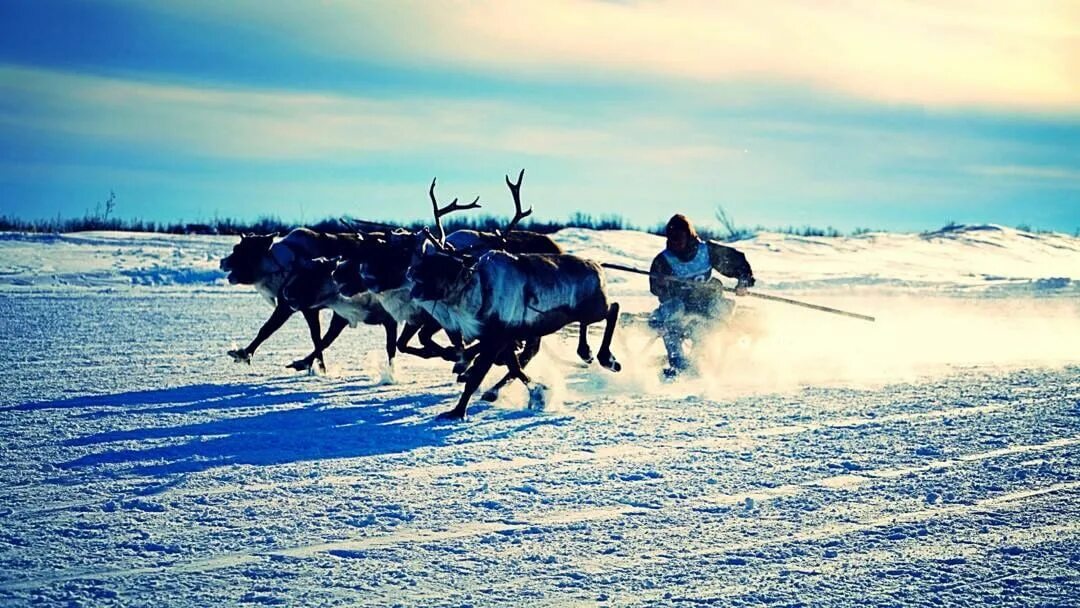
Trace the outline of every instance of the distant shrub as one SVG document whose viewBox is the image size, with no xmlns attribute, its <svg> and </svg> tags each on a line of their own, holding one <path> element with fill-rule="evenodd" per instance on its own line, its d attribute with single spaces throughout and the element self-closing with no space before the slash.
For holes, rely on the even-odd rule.
<svg viewBox="0 0 1080 608">
<path fill-rule="evenodd" d="M 0 214 L 0 231 L 54 233 L 102 230 L 183 234 L 236 235 L 247 233 L 268 234 L 274 233 L 283 234 L 298 226 L 275 216 L 262 216 L 253 221 L 243 221 L 232 218 L 216 218 L 208 222 L 186 222 L 160 223 L 138 219 L 107 218 L 89 213 L 82 218 L 63 218 L 59 216 L 46 220 L 31 220 Z M 519 226 L 524 229 L 545 233 L 552 233 L 567 227 L 584 228 L 598 230 L 641 230 L 618 215 L 594 215 L 576 212 L 568 221 L 523 221 Z M 360 226 L 417 230 L 431 224 L 430 220 L 419 220 L 398 224 L 352 220 L 348 218 L 326 218 L 306 226 L 319 231 L 354 231 Z M 486 215 L 469 215 L 457 217 L 449 216 L 442 222 L 448 232 L 460 229 L 491 231 L 505 228 L 510 219 Z"/>
<path fill-rule="evenodd" d="M 275 216 L 267 215 L 247 221 L 230 218 L 216 218 L 202 222 L 177 221 L 169 223 L 115 217 L 116 195 L 110 192 L 110 197 L 79 218 L 26 219 L 0 214 L 0 231 L 51 233 L 90 231 L 118 231 L 216 235 L 263 234 L 284 234 L 298 226 Z M 720 228 L 698 224 L 697 229 L 702 238 L 724 242 L 733 242 L 750 239 L 762 232 L 775 232 L 806 237 L 841 237 L 845 234 L 833 227 L 793 226 L 770 228 L 760 225 L 749 227 L 737 225 L 722 207 L 717 207 L 714 214 Z M 568 227 L 598 230 L 634 230 L 663 235 L 665 223 L 661 222 L 644 229 L 615 214 L 596 215 L 577 211 L 564 221 L 549 220 L 535 221 L 529 218 L 519 224 L 520 228 L 543 233 L 553 233 Z M 399 228 L 417 230 L 431 224 L 430 220 L 415 220 L 398 225 L 381 222 L 366 222 L 343 217 L 325 219 L 306 225 L 314 230 L 332 232 L 349 231 L 365 228 Z M 444 226 L 448 233 L 460 229 L 491 231 L 505 228 L 510 218 L 489 215 L 464 214 L 446 216 Z M 924 238 L 964 229 L 965 225 L 951 221 L 939 229 L 920 233 Z M 854 236 L 870 233 L 872 229 L 860 227 L 847 234 Z M 1031 232 L 1046 232 L 1021 223 L 1016 229 Z M 1080 226 L 1073 235 L 1080 237 Z"/>
<path fill-rule="evenodd" d="M 924 238 L 929 238 L 942 235 L 963 229 L 966 226 L 951 220 L 940 228 L 936 230 L 932 230 L 921 232 L 920 236 Z"/>
<path fill-rule="evenodd" d="M 733 242 L 753 238 L 756 234 L 756 230 L 738 226 L 722 206 L 718 205 L 714 211 L 714 216 L 721 226 L 721 232 L 716 236 L 716 240 L 727 242 Z"/>
<path fill-rule="evenodd" d="M 1024 224 L 1020 224 L 1015 227 L 1017 230 L 1036 234 L 1050 234 L 1055 231 L 1038 228 L 1035 228 L 1026 223 Z"/>
<path fill-rule="evenodd" d="M 777 232 L 798 236 L 809 237 L 822 237 L 833 238 L 843 236 L 841 232 L 830 226 L 823 229 L 809 226 L 797 227 L 789 226 L 787 227 L 778 229 Z"/>
</svg>

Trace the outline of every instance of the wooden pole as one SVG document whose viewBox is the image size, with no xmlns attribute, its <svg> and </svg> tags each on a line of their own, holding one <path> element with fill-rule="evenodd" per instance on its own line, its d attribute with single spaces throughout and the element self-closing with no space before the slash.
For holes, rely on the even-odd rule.
<svg viewBox="0 0 1080 608">
<path fill-rule="evenodd" d="M 778 296 L 748 291 L 746 295 L 767 300 L 789 304 L 811 309 L 850 317 L 871 322 L 875 321 L 874 317 L 795 300 Z M 693 283 L 697 282 L 689 281 L 666 275 L 655 275 L 647 271 L 632 267 L 617 264 L 601 263 L 601 267 L 668 280 Z M 727 287 L 722 287 L 724 292 L 735 293 L 735 289 Z"/>
</svg>

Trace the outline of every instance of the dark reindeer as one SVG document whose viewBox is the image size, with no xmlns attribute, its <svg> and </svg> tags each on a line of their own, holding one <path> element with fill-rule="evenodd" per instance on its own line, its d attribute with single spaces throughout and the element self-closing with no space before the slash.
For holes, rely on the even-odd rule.
<svg viewBox="0 0 1080 608">
<path fill-rule="evenodd" d="M 349 296 L 341 294 L 332 275 L 338 264 L 337 259 L 317 258 L 305 263 L 298 273 L 283 288 L 281 298 L 291 309 L 302 311 L 329 309 L 333 311 L 330 325 L 322 339 L 321 346 L 323 350 L 336 339 L 345 326 L 355 327 L 359 324 L 383 326 L 385 333 L 385 347 L 388 368 L 392 370 L 397 348 L 397 321 L 385 311 L 371 293 L 360 293 Z M 310 368 L 317 357 L 314 352 L 303 359 L 289 366 L 299 370 Z M 312 329 L 313 336 L 317 335 L 318 326 Z M 324 368 L 323 362 L 319 356 L 318 363 Z"/>
<path fill-rule="evenodd" d="M 608 302 L 603 271 L 597 263 L 567 254 L 512 254 L 501 251 L 489 251 L 478 259 L 457 254 L 431 236 L 437 250 L 424 255 L 410 270 L 413 287 L 410 293 L 445 329 L 457 332 L 467 341 L 477 340 L 478 354 L 466 376 L 464 391 L 455 408 L 442 414 L 440 418 L 464 418 L 471 397 L 494 363 L 501 362 L 508 366 L 510 376 L 521 380 L 532 391 L 532 380 L 525 374 L 515 349 L 516 341 L 529 342 L 553 333 L 572 323 L 581 323 L 581 341 L 585 342 L 588 324 L 606 321 L 604 336 L 597 357 L 601 366 L 617 372 L 621 367 L 609 351 L 619 313 L 619 304 Z"/>
<path fill-rule="evenodd" d="M 404 230 L 392 232 L 352 248 L 334 275 L 343 295 L 354 295 L 365 291 L 370 292 L 391 317 L 404 325 L 396 346 L 401 352 L 425 358 L 440 357 L 463 364 L 460 360 L 463 352 L 461 341 L 454 335 L 449 335 L 455 348 L 443 347 L 434 342 L 433 336 L 442 329 L 423 308 L 409 296 L 411 285 L 407 279 L 407 272 L 425 238 L 423 233 L 413 233 Z M 470 204 L 460 205 L 457 198 L 444 207 L 440 207 L 435 194 L 437 178 L 432 181 L 429 191 L 436 226 L 441 234 L 445 234 L 441 218 L 456 211 L 480 208 L 478 196 Z M 417 334 L 421 343 L 421 348 L 412 347 L 409 342 Z"/>
<path fill-rule="evenodd" d="M 220 265 L 231 284 L 252 284 L 274 307 L 274 311 L 247 347 L 228 351 L 235 361 L 248 363 L 259 346 L 274 333 L 297 311 L 301 312 L 307 323 L 314 348 L 308 356 L 286 366 L 299 371 L 310 368 L 316 361 L 324 370 L 323 352 L 347 325 L 359 323 L 383 325 L 389 335 L 396 334 L 396 324 L 372 299 L 359 299 L 347 305 L 339 300 L 333 300 L 346 315 L 335 312 L 325 336 L 321 336 L 319 313 L 324 304 L 305 292 L 310 289 L 311 277 L 305 275 L 314 270 L 312 259 L 339 256 L 342 250 L 364 239 L 364 235 L 351 233 L 333 234 L 316 232 L 306 228 L 296 228 L 277 243 L 274 235 L 244 235 L 230 254 L 221 260 Z M 394 354 L 388 347 L 388 356 L 391 360 Z"/>
<path fill-rule="evenodd" d="M 539 252 L 486 249 L 481 244 L 485 234 L 488 243 L 506 246 L 516 241 L 507 238 L 517 234 L 536 234 L 515 232 L 516 225 L 533 211 L 521 211 L 520 188 L 524 173 L 523 169 L 516 183 L 505 177 L 515 203 L 516 214 L 504 232 L 469 234 L 475 244 L 470 249 L 465 239 L 458 241 L 468 253 L 446 244 L 454 235 L 444 239 L 426 235 L 435 246 L 435 252 L 421 257 L 408 272 L 414 288 L 409 292 L 451 335 L 460 334 L 464 341 L 477 340 L 477 345 L 471 349 L 476 356 L 472 369 L 464 375 L 465 391 L 457 407 L 443 417 L 463 417 L 469 399 L 493 364 L 507 365 L 509 373 L 484 394 L 484 400 L 494 400 L 502 387 L 512 379 L 519 379 L 532 391 L 531 380 L 521 370 L 539 350 L 541 338 L 571 323 L 580 322 L 578 353 L 585 362 L 591 362 L 592 356 L 587 340 L 587 326 L 602 319 L 607 321 L 604 338 L 598 356 L 601 366 L 617 371 L 621 367 L 610 354 L 610 345 L 619 311 L 618 303 L 608 306 L 603 273 L 595 263 L 565 254 L 552 242 L 555 253 L 543 248 Z M 525 344 L 520 355 L 515 351 L 519 342 Z"/>
<path fill-rule="evenodd" d="M 393 319 L 404 326 L 396 341 L 397 351 L 424 358 L 440 357 L 455 362 L 459 357 L 459 350 L 444 347 L 436 343 L 432 337 L 443 329 L 420 307 L 408 297 L 409 287 L 393 280 L 400 274 L 404 283 L 404 275 L 412 258 L 416 239 L 414 235 L 406 231 L 399 231 L 368 240 L 349 249 L 337 263 L 331 275 L 335 290 L 344 298 L 371 297 Z M 419 336 L 420 348 L 410 345 L 412 338 Z M 385 280 L 374 280 L 375 275 L 381 279 L 389 277 Z"/>
</svg>

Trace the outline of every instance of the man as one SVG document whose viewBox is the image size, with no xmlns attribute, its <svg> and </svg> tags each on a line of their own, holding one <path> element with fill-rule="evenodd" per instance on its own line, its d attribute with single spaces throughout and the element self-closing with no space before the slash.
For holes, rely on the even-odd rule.
<svg viewBox="0 0 1080 608">
<path fill-rule="evenodd" d="M 722 284 L 711 276 L 714 269 L 723 275 L 738 280 L 735 290 L 737 295 L 745 295 L 747 288 L 754 285 L 752 270 L 744 255 L 735 249 L 714 242 L 701 240 L 689 219 L 677 213 L 668 222 L 665 229 L 667 240 L 666 248 L 653 261 L 650 270 L 650 291 L 660 299 L 660 305 L 650 318 L 650 325 L 661 332 L 667 352 L 669 365 L 664 371 L 665 377 L 672 378 L 692 367 L 684 350 L 684 342 L 688 339 L 696 343 L 714 327 L 728 318 L 734 310 L 734 303 L 723 297 Z"/>
</svg>

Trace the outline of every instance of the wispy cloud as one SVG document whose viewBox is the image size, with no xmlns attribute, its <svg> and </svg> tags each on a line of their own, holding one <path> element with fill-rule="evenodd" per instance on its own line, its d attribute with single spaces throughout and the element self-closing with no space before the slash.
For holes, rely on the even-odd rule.
<svg viewBox="0 0 1080 608">
<path fill-rule="evenodd" d="M 0 93 L 19 106 L 8 120 L 15 124 L 69 135 L 149 145 L 202 156 L 259 159 L 308 158 L 347 151 L 376 152 L 398 149 L 434 139 L 441 142 L 454 138 L 442 126 L 480 112 L 483 101 L 466 108 L 449 104 L 432 107 L 422 102 L 382 101 L 324 95 L 168 85 L 40 70 L 0 67 Z"/>
<path fill-rule="evenodd" d="M 406 65 L 478 70 L 518 78 L 653 79 L 710 83 L 741 79 L 794 82 L 875 101 L 943 106 L 977 106 L 1075 112 L 1080 106 L 1080 5 L 1070 0 L 855 3 L 794 0 L 781 5 L 745 0 L 722 2 L 688 0 L 617 2 L 582 0 L 435 2 L 393 0 L 352 3 L 295 4 L 291 2 L 180 0 L 157 5 L 162 11 L 216 21 L 241 22 L 264 29 L 311 52 L 366 61 L 374 58 Z"/>
<path fill-rule="evenodd" d="M 968 168 L 971 173 L 982 176 L 1048 181 L 1080 188 L 1080 170 L 1066 167 L 1019 165 L 977 165 Z"/>
<path fill-rule="evenodd" d="M 563 158 L 674 162 L 714 160 L 736 151 L 710 142 L 696 142 L 694 123 L 667 122 L 661 128 L 655 123 L 613 113 L 603 118 L 584 120 L 566 112 L 503 101 L 423 97 L 387 100 L 339 94 L 181 86 L 32 69 L 0 66 L 0 95 L 8 100 L 10 110 L 0 122 L 8 128 L 34 129 L 40 132 L 139 145 L 204 157 L 255 160 L 297 160 L 328 159 L 338 155 L 414 154 L 439 150 L 451 153 L 503 152 Z"/>
</svg>

